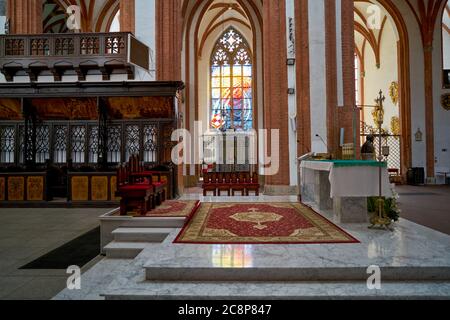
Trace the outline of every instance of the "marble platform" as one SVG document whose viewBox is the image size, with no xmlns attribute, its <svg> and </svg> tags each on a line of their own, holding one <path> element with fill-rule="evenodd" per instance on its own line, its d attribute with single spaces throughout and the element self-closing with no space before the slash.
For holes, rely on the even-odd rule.
<svg viewBox="0 0 450 320">
<path fill-rule="evenodd" d="M 172 243 L 180 229 L 175 229 L 163 243 L 145 245 L 143 252 L 133 260 L 117 260 L 105 259 L 96 265 L 82 276 L 82 289 L 78 291 L 63 290 L 55 299 L 238 299 L 375 299 L 450 299 L 450 237 L 402 219 L 393 232 L 367 229 L 367 224 L 341 224 L 340 226 L 359 240 L 360 244 L 310 245 L 189 245 Z M 367 268 L 372 265 L 380 266 L 382 273 L 382 290 L 367 290 Z"/>
</svg>

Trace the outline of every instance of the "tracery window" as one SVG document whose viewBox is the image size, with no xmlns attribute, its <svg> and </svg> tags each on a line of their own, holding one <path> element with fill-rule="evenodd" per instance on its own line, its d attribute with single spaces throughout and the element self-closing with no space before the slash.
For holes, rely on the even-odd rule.
<svg viewBox="0 0 450 320">
<path fill-rule="evenodd" d="M 80 126 L 82 125 L 78 126 L 73 126 L 72 129 L 71 140 L 72 138 L 72 157 L 73 163 L 85 163 L 86 141 L 86 126 Z"/>
<path fill-rule="evenodd" d="M 253 129 L 253 100 L 252 85 L 253 81 L 252 58 L 252 54 L 249 45 L 243 36 L 231 26 L 223 34 L 217 42 L 212 53 L 211 60 L 211 127 L 217 129 L 226 130 L 230 129 L 247 131 Z"/>
<path fill-rule="evenodd" d="M 15 159 L 14 155 L 15 151 L 15 136 L 16 128 L 13 126 L 5 126 L 0 128 L 0 163 L 14 163 Z"/>
</svg>

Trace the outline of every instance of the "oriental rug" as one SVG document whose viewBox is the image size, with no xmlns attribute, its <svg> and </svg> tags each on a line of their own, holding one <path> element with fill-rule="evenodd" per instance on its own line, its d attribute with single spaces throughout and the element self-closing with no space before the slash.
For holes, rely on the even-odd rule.
<svg viewBox="0 0 450 320">
<path fill-rule="evenodd" d="M 197 210 L 200 205 L 200 201 L 190 201 L 170 200 L 166 200 L 163 204 L 159 206 L 155 209 L 149 212 L 145 216 L 141 216 L 138 212 L 129 212 L 128 215 L 135 217 L 179 217 L 188 218 L 192 216 Z M 118 212 L 117 215 L 121 215 Z"/>
<path fill-rule="evenodd" d="M 250 203 L 246 204 L 240 203 L 203 203 L 178 236 L 174 243 L 201 244 L 326 244 L 359 243 L 359 241 L 343 230 L 310 208 L 298 203 Z"/>
</svg>

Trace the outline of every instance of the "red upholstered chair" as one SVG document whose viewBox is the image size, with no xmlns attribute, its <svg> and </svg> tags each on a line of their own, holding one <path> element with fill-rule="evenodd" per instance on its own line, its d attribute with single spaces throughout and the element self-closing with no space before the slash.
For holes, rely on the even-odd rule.
<svg viewBox="0 0 450 320">
<path fill-rule="evenodd" d="M 213 192 L 213 195 L 216 196 L 217 194 L 217 184 L 216 186 L 217 181 L 216 177 L 216 173 L 206 173 L 204 176 L 203 191 L 203 195 L 206 196 L 207 196 L 208 192 Z"/>
<path fill-rule="evenodd" d="M 221 192 L 227 192 L 227 196 L 231 196 L 231 177 L 230 173 L 220 173 L 219 176 L 218 183 L 217 181 L 217 186 L 218 196 L 221 196 Z"/>
<path fill-rule="evenodd" d="M 153 186 L 143 183 L 134 183 L 131 174 L 131 168 L 135 168 L 132 160 L 128 164 L 119 166 L 117 173 L 118 188 L 117 189 L 116 196 L 121 198 L 120 203 L 120 213 L 122 216 L 126 216 L 130 210 L 137 210 L 142 215 L 146 215 L 148 211 L 154 208 L 154 190 Z"/>
<path fill-rule="evenodd" d="M 250 191 L 254 191 L 256 196 L 259 196 L 260 185 L 259 182 L 259 177 L 257 173 L 255 171 L 249 180 L 247 180 L 246 189 L 246 195 L 249 196 Z"/>
<path fill-rule="evenodd" d="M 231 190 L 232 196 L 235 196 L 236 192 L 241 192 L 241 196 L 245 196 L 245 189 L 246 191 L 245 182 L 246 182 L 245 178 L 245 174 L 241 173 L 232 173 L 231 184 Z"/>
</svg>

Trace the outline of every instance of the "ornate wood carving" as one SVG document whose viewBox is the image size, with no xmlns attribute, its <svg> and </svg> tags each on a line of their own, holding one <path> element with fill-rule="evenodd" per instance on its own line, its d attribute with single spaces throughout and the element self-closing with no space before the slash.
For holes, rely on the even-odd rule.
<svg viewBox="0 0 450 320">
<path fill-rule="evenodd" d="M 0 201 L 2 201 L 6 200 L 5 180 L 7 180 L 3 177 L 0 177 Z"/>
<path fill-rule="evenodd" d="M 88 189 L 88 185 L 89 181 L 87 176 L 74 176 L 76 177 L 72 177 L 71 184 L 72 192 L 72 196 L 71 194 L 72 201 L 88 201 L 89 194 Z"/>
<path fill-rule="evenodd" d="M 108 199 L 108 177 L 106 176 L 95 176 L 91 178 L 91 200 L 94 201 L 107 201 Z"/>
<path fill-rule="evenodd" d="M 11 201 L 21 201 L 25 200 L 25 178 L 23 177 L 8 177 L 8 200 Z"/>
<path fill-rule="evenodd" d="M 27 180 L 27 200 L 30 201 L 43 201 L 44 199 L 44 177 L 40 176 L 35 176 L 33 177 L 28 177 Z"/>
<path fill-rule="evenodd" d="M 22 120 L 23 118 L 22 112 L 21 103 L 19 99 L 1 98 L 0 101 L 0 120 Z"/>
<path fill-rule="evenodd" d="M 48 99 L 32 99 L 31 102 L 35 108 L 39 118 L 51 120 L 54 119 L 83 120 L 94 120 L 98 118 L 97 109 L 97 103 L 95 98 L 50 98 Z"/>
<path fill-rule="evenodd" d="M 117 185 L 117 178 L 116 176 L 112 176 L 110 181 L 111 189 L 110 188 L 111 195 L 111 199 L 117 201 L 121 200 L 120 199 L 120 197 L 116 197 Z"/>
<path fill-rule="evenodd" d="M 135 98 L 121 97 L 107 98 L 109 106 L 109 113 L 112 119 L 138 119 L 147 118 L 151 119 L 166 118 L 172 118 L 174 113 L 173 104 L 173 97 L 139 97 Z"/>
</svg>

